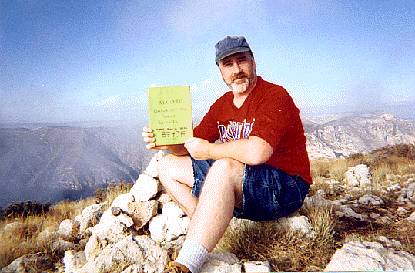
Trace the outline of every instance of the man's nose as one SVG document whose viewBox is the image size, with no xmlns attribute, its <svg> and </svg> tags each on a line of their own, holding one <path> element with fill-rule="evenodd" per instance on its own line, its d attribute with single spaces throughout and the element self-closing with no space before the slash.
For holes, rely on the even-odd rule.
<svg viewBox="0 0 415 273">
<path fill-rule="evenodd" d="M 233 73 L 238 74 L 241 70 L 240 64 L 239 63 L 235 61 L 234 63 L 233 61 L 232 70 L 234 71 L 232 71 Z"/>
</svg>

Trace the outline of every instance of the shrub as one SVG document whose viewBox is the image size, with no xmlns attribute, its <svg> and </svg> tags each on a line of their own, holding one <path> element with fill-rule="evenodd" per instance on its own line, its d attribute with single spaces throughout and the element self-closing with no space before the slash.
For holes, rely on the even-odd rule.
<svg viewBox="0 0 415 273">
<path fill-rule="evenodd" d="M 49 203 L 41 204 L 37 202 L 33 201 L 25 201 L 27 202 L 10 203 L 12 204 L 8 205 L 4 211 L 1 211 L 1 219 L 8 218 L 18 218 L 20 217 L 25 218 L 29 216 L 36 216 L 42 215 L 48 212 L 50 208 L 51 204 Z"/>
</svg>

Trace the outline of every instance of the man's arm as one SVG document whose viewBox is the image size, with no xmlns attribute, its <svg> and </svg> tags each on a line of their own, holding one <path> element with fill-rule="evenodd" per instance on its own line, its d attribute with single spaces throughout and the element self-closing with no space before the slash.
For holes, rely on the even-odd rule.
<svg viewBox="0 0 415 273">
<path fill-rule="evenodd" d="M 198 138 L 192 138 L 186 141 L 184 146 L 195 159 L 211 159 L 218 160 L 224 158 L 231 158 L 249 165 L 257 165 L 265 163 L 271 156 L 273 152 L 273 148 L 264 140 L 259 137 L 253 136 L 248 138 L 236 140 L 224 143 L 209 143 L 208 141 Z"/>
</svg>

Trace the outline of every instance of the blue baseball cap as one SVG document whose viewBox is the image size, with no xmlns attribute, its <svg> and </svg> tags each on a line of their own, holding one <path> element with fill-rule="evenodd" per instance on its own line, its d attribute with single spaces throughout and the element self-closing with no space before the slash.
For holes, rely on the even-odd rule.
<svg viewBox="0 0 415 273">
<path fill-rule="evenodd" d="M 227 37 L 217 43 L 215 47 L 216 49 L 216 56 L 215 61 L 218 65 L 218 62 L 222 59 L 235 53 L 248 51 L 252 52 L 251 48 L 249 46 L 244 36 L 227 36 Z"/>
</svg>

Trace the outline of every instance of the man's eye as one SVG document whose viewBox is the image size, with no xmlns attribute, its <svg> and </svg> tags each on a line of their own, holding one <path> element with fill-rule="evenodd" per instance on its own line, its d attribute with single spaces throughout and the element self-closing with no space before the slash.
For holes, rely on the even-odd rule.
<svg viewBox="0 0 415 273">
<path fill-rule="evenodd" d="M 223 64 L 226 68 L 227 67 L 231 66 L 231 62 L 226 62 Z"/>
</svg>

